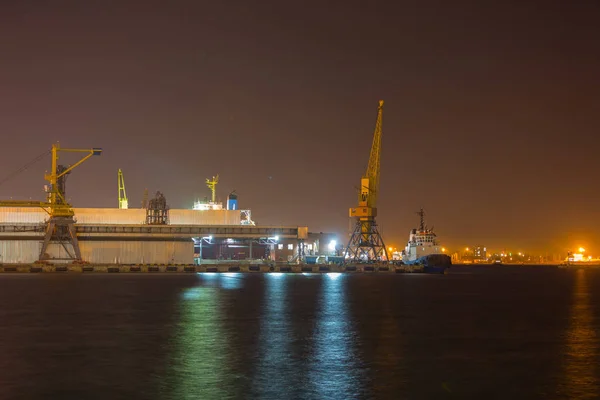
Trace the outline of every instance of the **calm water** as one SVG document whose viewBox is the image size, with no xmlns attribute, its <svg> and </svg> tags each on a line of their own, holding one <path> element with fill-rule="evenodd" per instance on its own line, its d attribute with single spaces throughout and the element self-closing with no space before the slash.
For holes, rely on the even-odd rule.
<svg viewBox="0 0 600 400">
<path fill-rule="evenodd" d="M 449 275 L 307 275 L 257 274 L 123 275 L 62 275 L 58 274 L 0 275 L 0 399 L 362 399 L 511 399 L 553 399 L 600 398 L 600 270 L 562 270 L 546 267 L 455 267 Z"/>
</svg>

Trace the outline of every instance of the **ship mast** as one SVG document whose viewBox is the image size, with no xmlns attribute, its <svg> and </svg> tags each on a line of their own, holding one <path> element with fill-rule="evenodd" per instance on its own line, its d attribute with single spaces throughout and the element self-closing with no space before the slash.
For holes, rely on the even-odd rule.
<svg viewBox="0 0 600 400">
<path fill-rule="evenodd" d="M 425 225 L 425 221 L 424 216 L 425 218 L 425 213 L 422 207 L 421 206 L 420 211 L 419 211 L 415 214 L 419 215 L 420 219 L 420 223 L 419 230 L 421 231 L 425 231 L 426 227 Z"/>
</svg>

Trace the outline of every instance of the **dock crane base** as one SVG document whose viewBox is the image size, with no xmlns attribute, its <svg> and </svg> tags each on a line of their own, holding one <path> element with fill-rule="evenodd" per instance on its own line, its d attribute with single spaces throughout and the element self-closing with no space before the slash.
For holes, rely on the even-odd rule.
<svg viewBox="0 0 600 400">
<path fill-rule="evenodd" d="M 383 258 L 387 259 L 387 251 L 385 245 L 377 227 L 377 224 L 374 218 L 367 218 L 363 219 L 357 219 L 354 230 L 351 236 L 345 252 L 345 262 L 359 263 L 373 261 L 379 261 Z"/>
<path fill-rule="evenodd" d="M 55 260 L 66 261 L 81 261 L 82 259 L 79 245 L 74 224 L 75 222 L 72 216 L 65 217 L 63 216 L 58 217 L 50 217 L 47 223 L 46 235 L 45 235 L 40 252 L 40 261 L 51 261 Z M 67 256 L 65 257 L 59 257 L 49 258 L 48 249 L 50 244 L 57 244 L 63 247 Z"/>
</svg>

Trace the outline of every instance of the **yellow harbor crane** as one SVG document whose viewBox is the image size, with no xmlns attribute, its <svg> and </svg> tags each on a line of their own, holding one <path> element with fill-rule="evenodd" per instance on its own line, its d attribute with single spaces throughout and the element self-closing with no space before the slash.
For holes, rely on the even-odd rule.
<svg viewBox="0 0 600 400">
<path fill-rule="evenodd" d="M 212 180 L 211 180 L 207 178 L 206 181 L 207 186 L 211 189 L 212 197 L 212 202 L 215 203 L 216 199 L 216 186 L 218 183 L 219 177 L 218 173 L 215 178 L 215 176 L 212 177 Z"/>
<path fill-rule="evenodd" d="M 118 172 L 118 201 L 119 209 L 128 209 L 128 200 L 126 194 L 124 179 L 123 174 L 121 169 L 119 169 Z"/>
<path fill-rule="evenodd" d="M 369 161 L 366 172 L 361 179 L 361 183 L 358 201 L 358 207 L 350 208 L 349 215 L 355 219 L 355 226 L 345 251 L 346 261 L 355 262 L 360 262 L 380 260 L 384 257 L 388 259 L 387 251 L 382 238 L 378 230 L 376 221 L 377 209 L 377 199 L 379 187 L 381 142 L 382 136 L 382 129 L 383 99 L 379 103 L 378 112 Z"/>
<path fill-rule="evenodd" d="M 40 261 L 49 259 L 47 252 L 49 244 L 53 243 L 61 245 L 66 253 L 66 257 L 56 257 L 52 260 L 60 260 L 81 261 L 81 255 L 74 225 L 74 212 L 72 206 L 66 201 L 66 177 L 75 168 L 93 156 L 100 156 L 103 150 L 99 148 L 85 149 L 77 149 L 61 148 L 58 142 L 51 147 L 51 170 L 49 174 L 45 174 L 45 178 L 50 184 L 46 186 L 47 202 L 25 201 L 0 201 L 0 206 L 11 207 L 39 207 L 45 210 L 49 215 L 46 228 L 46 234 L 40 250 Z M 59 153 L 88 153 L 73 165 L 67 166 L 58 164 Z"/>
</svg>

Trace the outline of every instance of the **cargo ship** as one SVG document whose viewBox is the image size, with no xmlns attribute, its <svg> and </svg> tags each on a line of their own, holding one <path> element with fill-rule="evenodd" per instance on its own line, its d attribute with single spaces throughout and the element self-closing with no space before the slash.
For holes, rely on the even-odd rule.
<svg viewBox="0 0 600 400">
<path fill-rule="evenodd" d="M 425 213 L 422 207 L 417 214 L 420 216 L 420 223 L 419 228 L 412 229 L 410 233 L 408 242 L 405 248 L 397 259 L 406 265 L 422 265 L 424 273 L 444 273 L 452 264 L 451 257 L 445 254 L 442 249 L 432 228 L 428 228 L 425 224 Z"/>
</svg>

